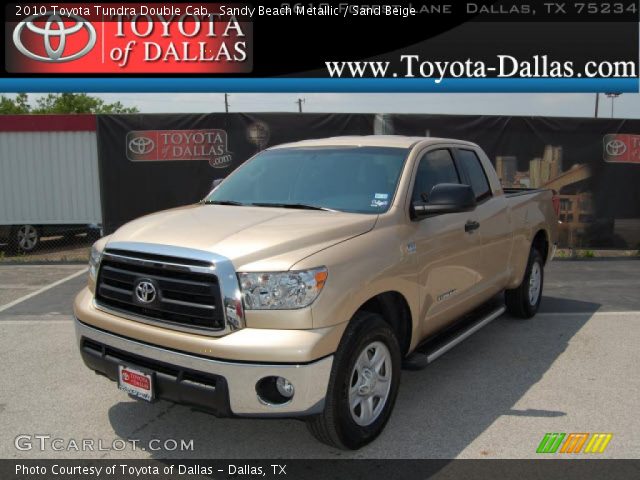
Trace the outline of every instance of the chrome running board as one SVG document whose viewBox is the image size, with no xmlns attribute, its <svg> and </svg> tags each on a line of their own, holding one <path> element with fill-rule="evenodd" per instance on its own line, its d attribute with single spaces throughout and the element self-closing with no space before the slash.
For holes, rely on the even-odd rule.
<svg viewBox="0 0 640 480">
<path fill-rule="evenodd" d="M 506 307 L 501 305 L 477 321 L 470 324 L 454 336 L 448 339 L 443 343 L 439 344 L 431 351 L 425 352 L 427 359 L 427 363 L 431 363 L 445 353 L 500 316 L 506 311 Z"/>
</svg>

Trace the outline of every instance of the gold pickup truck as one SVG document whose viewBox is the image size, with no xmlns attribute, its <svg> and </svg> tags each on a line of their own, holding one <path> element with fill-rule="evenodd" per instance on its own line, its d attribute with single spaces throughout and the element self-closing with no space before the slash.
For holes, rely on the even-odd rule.
<svg viewBox="0 0 640 480">
<path fill-rule="evenodd" d="M 91 252 L 89 284 L 75 299 L 76 333 L 85 365 L 114 381 L 128 394 L 149 401 L 164 399 L 199 408 L 220 416 L 305 418 L 312 433 L 321 441 L 341 448 L 358 449 L 378 436 L 390 417 L 400 383 L 401 367 L 417 368 L 428 363 L 507 310 L 512 316 L 529 318 L 539 309 L 543 285 L 543 269 L 554 253 L 557 222 L 550 190 L 504 191 L 488 158 L 478 145 L 459 140 L 392 136 L 357 136 L 304 141 L 270 148 L 256 155 L 219 184 L 200 203 L 152 214 L 128 223 L 95 244 Z"/>
</svg>

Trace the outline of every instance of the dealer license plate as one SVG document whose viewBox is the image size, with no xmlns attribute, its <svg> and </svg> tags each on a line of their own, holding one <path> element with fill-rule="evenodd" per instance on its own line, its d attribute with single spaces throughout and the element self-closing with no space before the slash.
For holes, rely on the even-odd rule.
<svg viewBox="0 0 640 480">
<path fill-rule="evenodd" d="M 153 372 L 145 371 L 129 366 L 119 365 L 118 382 L 118 388 L 136 397 L 150 402 L 154 400 L 154 379 Z"/>
</svg>

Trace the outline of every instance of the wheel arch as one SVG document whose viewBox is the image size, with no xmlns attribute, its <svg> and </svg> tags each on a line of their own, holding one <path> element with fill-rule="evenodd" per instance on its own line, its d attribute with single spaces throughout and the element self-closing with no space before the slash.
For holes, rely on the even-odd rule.
<svg viewBox="0 0 640 480">
<path fill-rule="evenodd" d="M 377 294 L 370 298 L 356 309 L 356 313 L 360 311 L 365 311 L 379 314 L 387 324 L 388 323 L 396 334 L 401 351 L 403 356 L 409 353 L 413 332 L 413 327 L 412 316 L 408 301 L 403 294 L 397 291 L 386 291 Z"/>
<path fill-rule="evenodd" d="M 543 258 L 544 264 L 546 265 L 549 255 L 549 236 L 548 232 L 544 229 L 539 229 L 534 236 L 532 241 L 531 248 L 535 248 L 539 251 Z"/>
</svg>

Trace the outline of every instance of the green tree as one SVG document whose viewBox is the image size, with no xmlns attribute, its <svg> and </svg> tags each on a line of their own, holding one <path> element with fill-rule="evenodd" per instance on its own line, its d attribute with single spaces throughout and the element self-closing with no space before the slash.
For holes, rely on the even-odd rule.
<svg viewBox="0 0 640 480">
<path fill-rule="evenodd" d="M 138 113 L 137 107 L 125 107 L 121 102 L 105 103 L 102 99 L 82 93 L 78 94 L 71 93 L 49 94 L 36 100 L 36 105 L 32 106 L 29 102 L 28 95 L 20 92 L 14 100 L 5 96 L 0 97 L 0 114 L 25 114 L 29 113 L 38 114 L 76 114 L 89 113 L 93 114 L 110 113 Z"/>
<path fill-rule="evenodd" d="M 3 95 L 0 98 L 0 114 L 25 114 L 30 113 L 30 106 L 28 103 L 28 98 L 27 94 L 23 93 L 19 93 L 15 99 L 9 98 Z"/>
</svg>

